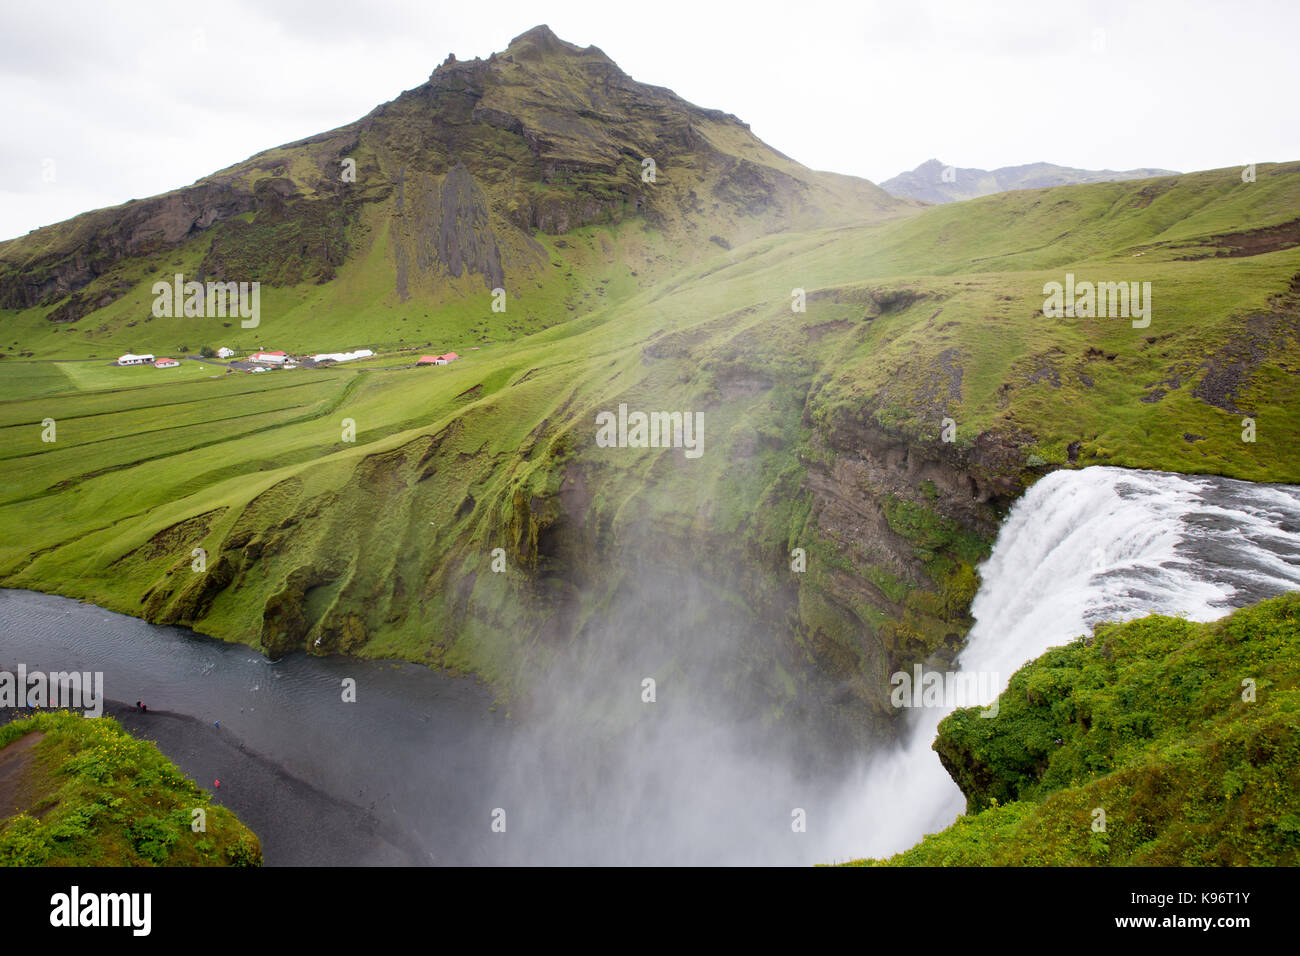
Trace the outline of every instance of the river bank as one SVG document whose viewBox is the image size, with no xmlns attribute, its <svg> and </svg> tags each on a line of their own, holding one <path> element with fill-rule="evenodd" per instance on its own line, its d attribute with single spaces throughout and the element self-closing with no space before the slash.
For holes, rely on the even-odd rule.
<svg viewBox="0 0 1300 956">
<path fill-rule="evenodd" d="M 476 806 L 495 750 L 509 733 L 504 717 L 492 712 L 492 694 L 476 681 L 449 677 L 414 665 L 295 656 L 273 663 L 255 652 L 173 627 L 160 627 L 69 599 L 23 591 L 0 590 L 0 667 L 22 661 L 32 668 L 104 672 L 105 712 L 133 734 L 156 742 L 162 752 L 260 836 L 266 865 L 395 865 L 490 862 L 490 856 L 474 850 L 470 819 L 489 815 Z M 357 702 L 344 703 L 340 688 L 345 677 L 357 682 Z M 26 712 L 3 711 L 1 722 Z M 136 711 L 135 700 L 145 701 L 148 713 Z"/>
<path fill-rule="evenodd" d="M 291 775 L 271 759 L 251 751 L 231 733 L 180 713 L 152 709 L 143 714 L 132 704 L 109 700 L 105 702 L 104 716 L 112 717 L 136 737 L 156 743 L 160 751 L 212 796 L 212 801 L 233 811 L 262 841 L 264 866 L 412 865 L 422 863 L 409 848 L 401 848 L 401 831 L 387 825 L 362 805 L 343 801 Z M 0 725 L 28 714 L 29 710 L 0 711 Z"/>
</svg>

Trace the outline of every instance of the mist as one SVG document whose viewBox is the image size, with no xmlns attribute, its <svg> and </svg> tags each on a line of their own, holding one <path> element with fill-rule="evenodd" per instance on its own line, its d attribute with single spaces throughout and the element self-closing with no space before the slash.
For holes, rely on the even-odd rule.
<svg viewBox="0 0 1300 956">
<path fill-rule="evenodd" d="M 641 565 L 610 598 L 611 614 L 576 637 L 537 680 L 489 790 L 507 819 L 502 861 L 521 864 L 802 865 L 897 853 L 954 821 L 966 802 L 930 747 L 947 708 L 921 708 L 900 716 L 900 732 L 864 746 L 838 730 L 815 705 L 776 720 L 765 708 L 772 701 L 747 664 L 758 644 L 780 639 L 779 626 L 756 619 L 703 579 L 672 569 Z M 1300 585 L 1300 488 L 1098 467 L 1046 476 L 1014 505 L 982 570 L 983 583 L 972 607 L 976 622 L 957 664 L 962 671 L 996 674 L 1000 693 L 1015 670 L 1047 649 L 1089 633 L 1097 622 L 1129 620 L 1155 611 L 1203 621 Z M 1225 548 L 1231 549 L 1231 580 L 1221 572 Z M 654 702 L 643 700 L 645 679 L 654 679 Z"/>
</svg>

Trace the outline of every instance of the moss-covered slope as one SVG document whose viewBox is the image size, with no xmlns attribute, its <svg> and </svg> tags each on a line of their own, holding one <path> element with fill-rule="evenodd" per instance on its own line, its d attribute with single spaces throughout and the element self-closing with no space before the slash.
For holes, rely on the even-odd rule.
<svg viewBox="0 0 1300 956">
<path fill-rule="evenodd" d="M 226 808 L 210 803 L 210 796 L 184 775 L 151 743 L 133 738 L 112 718 L 89 719 L 65 712 L 38 714 L 0 727 L 0 757 L 9 749 L 12 758 L 4 762 L 3 790 L 11 806 L 0 806 L 0 866 L 238 866 L 261 865 L 261 848 L 257 837 Z"/>
</svg>

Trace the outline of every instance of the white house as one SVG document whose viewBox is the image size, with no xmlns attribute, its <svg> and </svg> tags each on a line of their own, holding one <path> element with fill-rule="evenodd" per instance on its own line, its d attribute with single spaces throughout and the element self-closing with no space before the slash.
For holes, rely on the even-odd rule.
<svg viewBox="0 0 1300 956">
<path fill-rule="evenodd" d="M 216 353 L 218 358 L 232 358 L 235 354 L 234 350 L 227 347 L 220 347 Z"/>
<path fill-rule="evenodd" d="M 155 356 L 151 354 L 145 354 L 139 355 L 128 353 L 119 357 L 116 364 L 122 366 L 141 365 L 151 363 L 155 361 Z"/>
<path fill-rule="evenodd" d="M 254 363 L 274 365 L 283 365 L 287 360 L 286 352 L 281 351 L 273 351 L 269 352 L 257 352 L 249 356 L 249 361 Z"/>
<path fill-rule="evenodd" d="M 158 358 L 154 364 L 156 368 L 170 368 L 177 367 L 181 364 L 178 360 L 170 358 Z"/>
</svg>

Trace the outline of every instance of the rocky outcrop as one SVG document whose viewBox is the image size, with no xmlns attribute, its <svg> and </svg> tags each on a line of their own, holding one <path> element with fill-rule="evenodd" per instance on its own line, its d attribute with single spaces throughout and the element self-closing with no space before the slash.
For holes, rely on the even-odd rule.
<svg viewBox="0 0 1300 956">
<path fill-rule="evenodd" d="M 500 251 L 489 227 L 489 214 L 484 197 L 463 165 L 457 165 L 447 175 L 439 187 L 436 202 L 437 229 L 434 240 L 439 259 L 453 277 L 459 277 L 464 270 L 481 275 L 487 288 L 500 287 L 504 281 Z"/>
<path fill-rule="evenodd" d="M 0 243 L 0 308 L 23 309 L 54 302 L 85 287 L 122 259 L 151 254 L 169 249 L 218 223 L 256 208 L 256 197 L 226 184 L 201 183 L 187 189 L 82 215 L 60 226 L 35 231 L 41 234 Z M 47 230 L 55 231 L 59 237 L 52 243 L 44 241 Z"/>
</svg>

